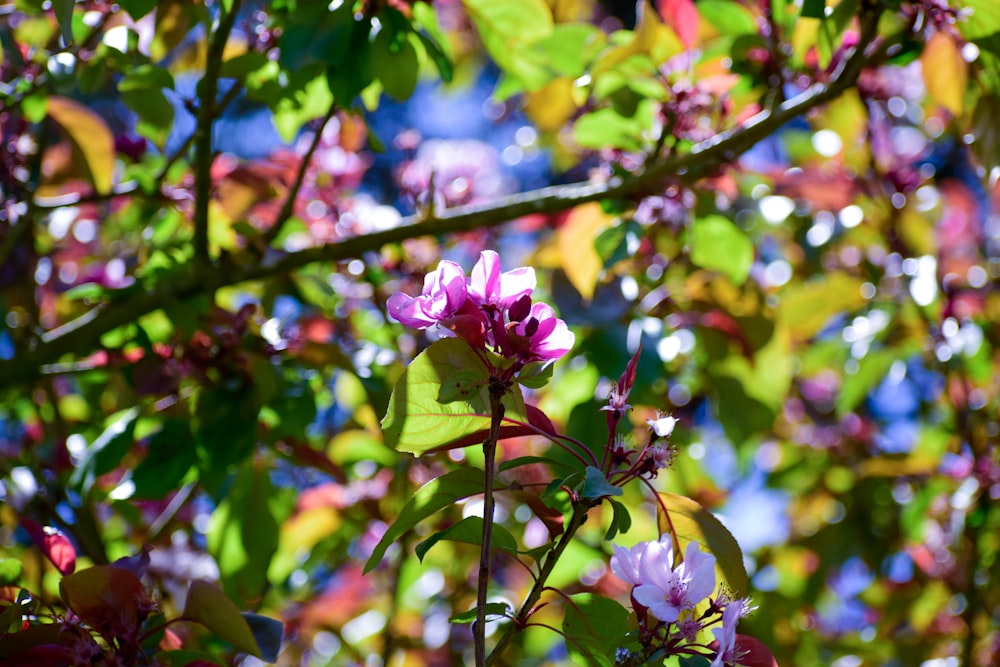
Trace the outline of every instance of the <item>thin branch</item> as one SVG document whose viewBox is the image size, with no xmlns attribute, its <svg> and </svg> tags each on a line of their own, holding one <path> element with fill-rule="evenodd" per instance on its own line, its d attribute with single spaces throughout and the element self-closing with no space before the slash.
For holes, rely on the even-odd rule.
<svg viewBox="0 0 1000 667">
<path fill-rule="evenodd" d="M 198 85 L 198 97 L 200 101 L 197 116 L 197 124 L 194 137 L 195 157 L 194 263 L 196 269 L 207 267 L 211 261 L 209 250 L 209 209 L 211 194 L 212 128 L 218 110 L 216 100 L 224 50 L 241 4 L 241 0 L 233 0 L 229 12 L 220 2 L 220 18 L 212 33 L 206 58 L 205 73 Z"/>
<path fill-rule="evenodd" d="M 485 638 L 486 634 L 486 603 L 490 579 L 490 564 L 492 549 L 492 531 L 494 520 L 495 501 L 493 488 L 495 477 L 495 461 L 497 445 L 504 413 L 503 396 L 508 390 L 508 385 L 492 378 L 489 390 L 491 405 L 491 424 L 490 433 L 483 445 L 484 457 L 484 491 L 483 524 L 479 567 L 477 582 L 477 616 L 473 631 L 475 654 L 475 664 L 479 667 L 484 667 L 486 660 Z"/>
<path fill-rule="evenodd" d="M 311 143 L 303 157 L 294 181 L 288 192 L 282 207 L 272 225 L 263 235 L 265 244 L 270 245 L 279 234 L 287 221 L 291 218 L 296 200 L 313 157 L 321 142 L 324 131 L 329 122 L 335 115 L 338 107 L 334 102 L 316 130 Z"/>
<path fill-rule="evenodd" d="M 492 665 L 501 658 L 502 654 L 517 632 L 525 627 L 531 614 L 545 589 L 547 580 L 559 559 L 587 518 L 587 506 L 581 503 L 575 503 L 572 515 L 565 531 L 553 549 L 546 556 L 538 577 L 514 618 L 512 623 L 506 627 L 498 642 L 486 660 L 486 666 Z"/>
<path fill-rule="evenodd" d="M 221 264 L 204 272 L 178 272 L 171 282 L 158 285 L 152 291 L 134 290 L 113 303 L 107 303 L 46 334 L 30 349 L 18 351 L 14 359 L 0 361 L 0 389 L 34 379 L 42 366 L 58 361 L 64 354 L 94 348 L 103 334 L 168 304 L 223 287 L 289 273 L 310 264 L 355 258 L 389 245 L 410 239 L 492 227 L 525 215 L 553 213 L 603 199 L 633 197 L 654 191 L 668 177 L 692 182 L 728 163 L 791 120 L 837 97 L 853 86 L 868 59 L 860 47 L 844 63 L 829 84 L 817 84 L 773 110 L 762 111 L 741 127 L 721 133 L 712 139 L 697 145 L 687 154 L 669 157 L 632 176 L 614 178 L 604 184 L 581 183 L 548 187 L 499 199 L 494 202 L 451 208 L 430 219 L 416 214 L 403 219 L 397 227 L 283 255 L 248 267 Z M 877 14 L 862 25 L 861 46 L 875 42 Z"/>
</svg>

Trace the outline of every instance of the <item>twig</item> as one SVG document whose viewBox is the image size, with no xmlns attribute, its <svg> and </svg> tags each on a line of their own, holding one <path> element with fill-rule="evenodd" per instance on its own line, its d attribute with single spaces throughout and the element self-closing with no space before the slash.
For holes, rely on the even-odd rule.
<svg viewBox="0 0 1000 667">
<path fill-rule="evenodd" d="M 495 457 L 504 411 L 502 399 L 508 390 L 508 384 L 494 378 L 490 384 L 489 391 L 491 403 L 491 427 L 489 436 L 483 445 L 484 455 L 484 490 L 483 525 L 479 568 L 477 582 L 477 616 L 473 631 L 476 666 L 483 667 L 486 663 L 485 641 L 486 619 L 486 603 L 489 585 L 495 502 L 493 490 L 495 475 Z"/>
<path fill-rule="evenodd" d="M 573 504 L 573 512 L 565 531 L 552 551 L 548 553 L 542 566 L 539 575 L 513 620 L 506 628 L 495 647 L 486 660 L 487 667 L 494 664 L 498 660 L 517 632 L 527 625 L 528 619 L 533 611 L 546 587 L 547 580 L 559 559 L 579 529 L 585 523 L 589 506 L 584 503 L 578 501 Z"/>
<path fill-rule="evenodd" d="M 212 127 L 218 111 L 216 100 L 224 50 L 241 4 L 241 0 L 233 0 L 229 12 L 220 2 L 220 20 L 213 31 L 206 58 L 205 73 L 198 85 L 198 97 L 200 101 L 194 138 L 195 158 L 194 260 L 196 269 L 205 269 L 211 262 L 209 247 L 209 209 L 211 194 Z"/>
<path fill-rule="evenodd" d="M 334 102 L 316 130 L 311 143 L 303 157 L 294 181 L 288 192 L 282 207 L 270 228 L 263 235 L 265 244 L 269 245 L 279 235 L 285 224 L 291 217 L 294 210 L 294 205 L 313 157 L 321 142 L 323 133 L 330 120 L 335 116 L 338 107 Z"/>
</svg>

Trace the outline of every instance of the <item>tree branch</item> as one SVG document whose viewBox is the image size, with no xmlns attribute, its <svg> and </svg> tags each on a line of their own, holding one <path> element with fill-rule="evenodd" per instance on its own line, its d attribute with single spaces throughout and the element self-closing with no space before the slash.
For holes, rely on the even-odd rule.
<svg viewBox="0 0 1000 667">
<path fill-rule="evenodd" d="M 693 147 L 690 153 L 666 158 L 633 175 L 614 178 L 605 183 L 580 183 L 548 187 L 499 199 L 493 202 L 452 208 L 430 218 L 418 214 L 404 218 L 397 227 L 266 259 L 251 266 L 219 265 L 204 271 L 179 271 L 171 282 L 159 285 L 152 291 L 134 290 L 120 300 L 104 304 L 68 323 L 43 335 L 31 349 L 18 351 L 14 359 L 0 361 L 0 389 L 32 380 L 64 355 L 75 351 L 94 348 L 103 334 L 173 302 L 235 284 L 286 274 L 310 264 L 355 258 L 388 245 L 414 238 L 492 227 L 529 214 L 555 213 L 586 203 L 604 199 L 637 197 L 658 190 L 666 177 L 693 182 L 728 163 L 791 120 L 837 97 L 852 87 L 869 59 L 864 52 L 864 45 L 875 44 L 877 13 L 873 12 L 863 21 L 859 48 L 844 63 L 828 84 L 817 84 L 772 110 L 762 111 L 738 128 L 731 129 Z"/>
<path fill-rule="evenodd" d="M 335 114 L 338 107 L 333 102 L 316 130 L 310 145 L 303 157 L 294 181 L 286 196 L 282 207 L 272 225 L 264 234 L 265 245 L 270 245 L 279 234 L 287 221 L 292 217 L 294 205 L 313 157 L 321 142 L 323 133 L 326 127 Z"/>
<path fill-rule="evenodd" d="M 220 5 L 220 19 L 212 34 L 206 58 L 205 73 L 198 85 L 198 97 L 200 101 L 194 138 L 195 159 L 194 261 L 196 270 L 207 267 L 211 261 L 209 250 L 209 208 L 211 196 L 212 128 L 218 110 L 216 99 L 224 50 L 242 0 L 233 0 L 228 12 Z"/>
</svg>

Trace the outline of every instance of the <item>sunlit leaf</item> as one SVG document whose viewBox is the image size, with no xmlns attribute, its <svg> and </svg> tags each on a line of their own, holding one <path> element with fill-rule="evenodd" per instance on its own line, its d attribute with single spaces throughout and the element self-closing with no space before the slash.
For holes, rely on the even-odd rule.
<svg viewBox="0 0 1000 667">
<path fill-rule="evenodd" d="M 34 543 L 55 566 L 60 573 L 65 575 L 71 573 L 75 570 L 77 554 L 75 548 L 66 535 L 56 528 L 49 526 L 43 526 L 28 517 L 21 517 L 20 522 Z"/>
<path fill-rule="evenodd" d="M 260 658 L 264 657 L 250 626 L 237 607 L 221 589 L 204 580 L 196 580 L 191 583 L 187 596 L 183 616 L 188 619 L 202 624 L 220 638 L 232 644 L 238 649 Z"/>
<path fill-rule="evenodd" d="M 508 604 L 504 603 L 495 602 L 485 604 L 486 617 L 508 617 L 512 615 L 513 611 Z M 454 615 L 449 618 L 449 622 L 462 624 L 475 622 L 477 615 L 477 609 L 475 608 Z"/>
<path fill-rule="evenodd" d="M 457 337 L 437 341 L 416 357 L 397 382 L 392 394 L 382 425 L 386 444 L 398 450 L 419 455 L 430 450 L 445 447 L 475 433 L 488 431 L 491 420 L 489 389 L 489 371 L 467 342 Z M 439 402 L 442 386 L 461 372 L 469 385 L 479 387 L 474 394 L 445 403 Z M 519 389 L 515 386 L 504 395 L 505 418 L 527 421 L 524 404 Z M 446 392 L 446 398 L 453 398 Z"/>
<path fill-rule="evenodd" d="M 937 31 L 929 38 L 921 59 L 921 63 L 924 80 L 928 93 L 935 101 L 956 116 L 962 115 L 964 108 L 964 100 L 968 76 L 968 65 L 963 58 L 955 38 L 945 31 Z"/>
<path fill-rule="evenodd" d="M 607 667 L 615 665 L 615 650 L 626 643 L 627 620 L 629 612 L 616 601 L 590 593 L 579 593 L 570 596 L 572 603 L 566 606 L 562 630 L 567 638 L 566 647 L 573 659 L 574 664 Z"/>
<path fill-rule="evenodd" d="M 470 496 L 482 493 L 484 488 L 484 471 L 468 467 L 463 467 L 430 481 L 419 489 L 401 510 L 394 523 L 390 526 L 374 549 L 365 566 L 366 573 L 378 565 L 389 546 L 395 542 L 419 522 L 447 506 Z"/>
<path fill-rule="evenodd" d="M 677 547 L 685 550 L 687 542 L 698 542 L 703 549 L 716 557 L 716 568 L 734 597 L 739 598 L 748 595 L 749 585 L 741 549 L 733 536 L 714 515 L 692 499 L 671 493 L 659 493 L 660 497 L 669 515 L 663 513 L 663 507 L 658 506 L 657 519 L 660 534 L 676 535 L 682 543 Z"/>
<path fill-rule="evenodd" d="M 778 310 L 778 321 L 789 333 L 794 341 L 806 341 L 815 336 L 834 316 L 852 313 L 864 305 L 865 301 L 861 291 L 863 281 L 842 273 L 831 273 L 809 282 L 790 284 L 781 294 Z"/>
<path fill-rule="evenodd" d="M 753 264 L 755 252 L 753 242 L 741 229 L 728 219 L 719 215 L 710 215 L 694 220 L 690 256 L 692 262 L 704 268 L 715 270 L 730 278 L 734 284 L 740 285 L 746 280 Z"/>
<path fill-rule="evenodd" d="M 434 534 L 417 545 L 414 550 L 418 558 L 422 561 L 429 550 L 435 545 L 442 541 L 451 541 L 480 546 L 482 542 L 483 518 L 476 516 L 471 516 L 465 518 L 456 524 Z M 497 523 L 492 526 L 491 547 L 515 556 L 518 554 L 518 545 L 512 534 L 505 528 Z"/>
<path fill-rule="evenodd" d="M 569 280 L 584 299 L 590 300 L 593 296 L 603 264 L 594 247 L 595 240 L 600 232 L 611 225 L 611 217 L 604 213 L 598 203 L 588 203 L 573 209 L 565 222 L 559 229 L 557 239 L 562 261 L 562 266 Z"/>
<path fill-rule="evenodd" d="M 49 96 L 46 101 L 47 114 L 64 130 L 72 146 L 74 153 L 86 168 L 90 176 L 95 189 L 99 193 L 106 193 L 111 190 L 113 177 L 115 153 L 113 136 L 107 125 L 101 117 L 89 108 L 71 99 L 59 96 Z"/>
</svg>

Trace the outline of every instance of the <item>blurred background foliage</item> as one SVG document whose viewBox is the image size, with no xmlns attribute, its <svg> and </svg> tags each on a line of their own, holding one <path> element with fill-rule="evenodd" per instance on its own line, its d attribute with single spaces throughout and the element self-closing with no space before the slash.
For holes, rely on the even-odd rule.
<svg viewBox="0 0 1000 667">
<path fill-rule="evenodd" d="M 723 519 L 744 549 L 756 612 L 740 626 L 769 645 L 781 665 L 981 667 L 1000 663 L 1000 467 L 997 369 L 1000 257 L 1000 11 L 992 0 L 697 0 L 628 3 L 608 0 L 405 1 L 16 0 L 0 6 L 0 534 L 2 599 L 13 602 L 22 586 L 47 605 L 58 600 L 60 574 L 28 521 L 62 532 L 83 564 L 104 564 L 151 547 L 148 578 L 168 616 L 180 613 L 189 581 L 215 579 L 240 608 L 282 619 L 286 634 L 280 665 L 465 665 L 471 650 L 469 626 L 447 622 L 474 604 L 475 545 L 444 541 L 417 560 L 416 544 L 477 511 L 476 499 L 459 502 L 403 535 L 374 573 L 361 568 L 392 519 L 422 483 L 481 455 L 473 448 L 414 459 L 384 446 L 380 425 L 394 381 L 428 339 L 387 320 L 384 299 L 398 289 L 413 293 L 442 256 L 469 267 L 483 248 L 497 248 L 507 266 L 535 266 L 544 291 L 577 335 L 577 346 L 530 400 L 571 436 L 600 447 L 605 416 L 597 411 L 633 352 L 643 345 L 631 416 L 639 434 L 658 408 L 678 418 L 676 462 L 653 485 L 695 499 Z M 627 590 L 609 572 L 606 516 L 591 518 L 550 581 L 566 593 L 596 592 L 627 602 Z M 537 497 L 500 493 L 498 521 L 528 549 L 549 543 L 566 507 L 540 512 L 537 495 L 557 472 L 529 467 L 510 471 L 509 480 Z M 570 664 L 562 637 L 538 627 L 527 629 L 507 655 L 511 664 Z M 523 568 L 501 553 L 495 563 L 495 599 L 517 605 L 532 582 Z M 623 497 L 633 519 L 625 543 L 656 537 L 655 506 L 638 488 Z M 226 644 L 175 626 L 186 644 L 250 665 Z M 542 452 L 545 443 L 525 436 L 501 442 L 501 460 Z M 535 618 L 559 627 L 562 613 L 556 603 Z"/>
</svg>

